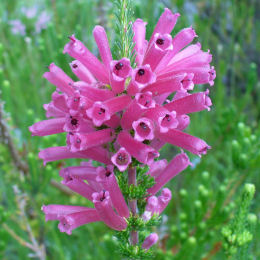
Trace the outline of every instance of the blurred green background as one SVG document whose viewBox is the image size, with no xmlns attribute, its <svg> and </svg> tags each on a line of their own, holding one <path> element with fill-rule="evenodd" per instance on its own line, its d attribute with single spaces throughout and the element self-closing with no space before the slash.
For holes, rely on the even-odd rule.
<svg viewBox="0 0 260 260">
<path fill-rule="evenodd" d="M 259 125 L 260 113 L 260 1 L 256 0 L 185 0 L 167 0 L 163 1 L 151 0 L 134 0 L 135 18 L 141 18 L 147 22 L 147 36 L 150 36 L 157 20 L 165 7 L 182 14 L 173 32 L 173 36 L 183 28 L 192 25 L 198 36 L 197 41 L 202 42 L 202 50 L 210 49 L 217 74 L 215 85 L 209 89 L 213 104 L 211 112 L 204 111 L 192 116 L 188 132 L 207 141 L 213 148 L 201 158 L 189 155 L 194 165 L 175 178 L 169 185 L 173 193 L 173 198 L 164 215 L 158 230 L 160 242 L 155 248 L 155 259 L 232 259 L 260 259 L 260 226 L 259 222 L 260 206 L 260 129 Z M 60 179 L 58 172 L 65 162 L 50 163 L 45 168 L 37 157 L 39 150 L 46 147 L 65 144 L 64 134 L 41 138 L 29 136 L 28 126 L 45 118 L 42 105 L 49 102 L 54 88 L 42 76 L 47 66 L 52 62 L 61 67 L 72 76 L 68 63 L 71 59 L 62 53 L 64 45 L 68 42 L 67 36 L 74 34 L 86 44 L 89 49 L 99 55 L 92 36 L 92 30 L 97 23 L 106 28 L 112 45 L 115 36 L 114 25 L 113 2 L 108 0 L 0 0 L 0 100 L 2 108 L 1 117 L 0 140 L 0 258 L 9 260 L 30 258 L 45 259 L 121 259 L 117 252 L 117 241 L 110 230 L 102 223 L 89 224 L 75 230 L 71 236 L 59 232 L 56 222 L 46 222 L 40 209 L 43 204 L 61 204 L 90 205 L 82 197 L 73 195 L 59 186 Z M 256 192 L 251 204 L 244 217 L 242 230 L 232 230 L 234 237 L 223 235 L 223 228 L 234 225 L 236 218 L 243 210 L 241 199 L 241 191 L 245 183 L 253 183 L 256 187 Z M 171 159 L 176 150 L 167 145 L 160 154 L 164 158 Z M 246 234 L 239 240 L 239 234 L 246 230 L 253 236 L 245 242 Z M 197 90 L 202 90 L 209 86 L 197 86 Z"/>
</svg>

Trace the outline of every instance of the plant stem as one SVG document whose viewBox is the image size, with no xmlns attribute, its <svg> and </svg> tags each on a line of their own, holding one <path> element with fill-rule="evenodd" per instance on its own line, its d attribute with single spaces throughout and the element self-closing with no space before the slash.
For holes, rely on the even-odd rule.
<svg viewBox="0 0 260 260">
<path fill-rule="evenodd" d="M 132 183 L 132 185 L 136 185 L 136 168 L 134 167 L 129 167 L 128 174 L 128 181 L 129 187 Z M 137 215 L 137 200 L 129 200 L 129 205 L 132 215 L 135 216 Z M 130 240 L 132 245 L 136 245 L 138 242 L 138 231 L 131 231 L 130 236 Z"/>
<path fill-rule="evenodd" d="M 133 41 L 132 23 L 133 17 L 133 5 L 132 0 L 115 0 L 115 11 L 117 31 L 117 39 L 116 44 L 118 49 L 118 53 L 120 58 L 124 57 L 128 57 L 131 60 L 133 57 L 133 46 L 134 48 Z"/>
<path fill-rule="evenodd" d="M 27 175 L 29 173 L 29 169 L 28 165 L 24 162 L 22 160 L 19 154 L 19 151 L 17 150 L 12 137 L 10 133 L 7 125 L 4 118 L 4 113 L 3 102 L 0 101 L 0 138 L 2 135 L 3 143 L 3 144 L 7 144 L 6 145 L 9 150 L 13 161 L 18 170 L 22 171 L 25 174 L 23 175 Z"/>
</svg>

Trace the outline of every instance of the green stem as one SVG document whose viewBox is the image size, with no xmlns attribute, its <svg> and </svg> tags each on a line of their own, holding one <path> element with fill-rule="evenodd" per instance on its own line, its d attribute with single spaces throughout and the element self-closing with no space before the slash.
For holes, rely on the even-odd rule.
<svg viewBox="0 0 260 260">
<path fill-rule="evenodd" d="M 131 24 L 133 15 L 132 10 L 132 1 L 130 0 L 116 0 L 115 8 L 117 8 L 116 13 L 115 12 L 117 19 L 117 28 L 119 36 L 118 41 L 119 52 L 120 58 L 125 57 L 131 59 L 132 55 L 133 44 L 132 39 L 133 37 Z"/>
<path fill-rule="evenodd" d="M 136 185 L 136 168 L 134 167 L 129 167 L 128 174 L 128 182 L 129 186 L 132 185 Z M 129 205 L 132 215 L 135 216 L 137 215 L 137 201 L 136 199 L 134 200 L 129 200 Z M 138 242 L 138 231 L 131 231 L 130 236 L 131 243 L 132 245 L 136 245 Z"/>
</svg>

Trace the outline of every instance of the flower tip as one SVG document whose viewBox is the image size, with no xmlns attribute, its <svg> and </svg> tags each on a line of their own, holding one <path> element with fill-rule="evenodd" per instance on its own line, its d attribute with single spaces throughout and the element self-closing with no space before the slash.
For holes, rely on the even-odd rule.
<svg viewBox="0 0 260 260">
<path fill-rule="evenodd" d="M 70 35 L 72 36 L 68 36 L 68 40 L 69 38 L 73 43 L 76 42 L 76 39 L 74 34 Z"/>
<path fill-rule="evenodd" d="M 152 233 L 147 237 L 146 238 L 143 243 L 142 246 L 143 249 L 147 249 L 147 250 L 152 246 L 157 243 L 157 242 L 159 238 L 157 234 L 156 233 Z"/>
<path fill-rule="evenodd" d="M 45 161 L 45 157 L 44 150 L 43 150 L 38 153 L 38 157 L 43 160 L 43 165 L 46 166 L 47 161 Z"/>
<path fill-rule="evenodd" d="M 104 32 L 105 31 L 104 27 L 100 26 L 101 25 L 96 25 L 93 30 L 93 33 L 98 32 L 96 33 Z"/>
<path fill-rule="evenodd" d="M 142 19 L 138 18 L 137 18 L 135 22 L 134 21 L 134 25 L 136 23 L 142 23 L 145 27 L 147 24 L 147 22 L 144 22 Z"/>
<path fill-rule="evenodd" d="M 32 134 L 33 137 L 33 125 L 28 127 L 29 130 Z"/>
<path fill-rule="evenodd" d="M 198 42 L 196 44 L 201 50 L 201 44 L 202 43 Z"/>
<path fill-rule="evenodd" d="M 50 72 L 45 72 L 42 77 L 46 79 L 48 78 Z M 49 69 L 49 68 L 48 67 L 48 69 Z"/>
<path fill-rule="evenodd" d="M 44 213 L 45 211 L 46 206 L 44 205 L 42 205 L 41 209 Z"/>
</svg>

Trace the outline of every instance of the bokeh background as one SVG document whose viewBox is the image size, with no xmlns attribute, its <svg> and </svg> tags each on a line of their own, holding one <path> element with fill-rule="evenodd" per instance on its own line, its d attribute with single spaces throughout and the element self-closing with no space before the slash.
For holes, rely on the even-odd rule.
<svg viewBox="0 0 260 260">
<path fill-rule="evenodd" d="M 190 155 L 193 165 L 168 184 L 173 193 L 173 199 L 165 212 L 158 230 L 161 241 L 155 248 L 155 259 L 227 259 L 234 249 L 232 259 L 260 259 L 260 223 L 260 129 L 259 125 L 260 113 L 260 1 L 256 0 L 176 0 L 133 0 L 135 18 L 139 17 L 148 22 L 147 35 L 150 36 L 157 20 L 165 7 L 182 14 L 173 32 L 173 36 L 181 29 L 192 25 L 198 35 L 197 41 L 201 42 L 203 50 L 210 49 L 217 74 L 214 86 L 209 88 L 213 104 L 211 112 L 204 111 L 191 116 L 191 123 L 187 131 L 206 140 L 213 148 L 201 158 Z M 40 209 L 42 205 L 51 203 L 60 204 L 89 205 L 87 201 L 61 187 L 58 172 L 66 163 L 60 162 L 49 163 L 45 168 L 37 157 L 38 151 L 49 146 L 64 145 L 65 139 L 61 134 L 43 138 L 31 137 L 27 127 L 44 118 L 43 104 L 48 103 L 55 88 L 41 77 L 51 62 L 61 67 L 72 76 L 68 63 L 71 59 L 62 53 L 64 45 L 68 42 L 67 36 L 74 33 L 98 56 L 98 52 L 92 36 L 92 31 L 96 23 L 106 27 L 112 47 L 115 36 L 113 2 L 108 0 L 0 0 L 0 125 L 0 259 L 22 259 L 49 259 L 121 259 L 117 252 L 117 241 L 112 232 L 102 222 L 86 225 L 75 230 L 71 236 L 59 232 L 56 222 L 46 222 Z M 236 221 L 236 217 L 241 210 L 241 192 L 245 183 L 253 183 L 256 188 L 255 196 L 244 216 L 242 230 L 247 230 L 251 235 L 246 243 L 236 242 L 236 229 L 232 241 L 227 241 L 223 235 L 223 229 Z M 161 151 L 161 156 L 170 159 L 176 151 L 168 145 Z M 198 86 L 202 91 L 210 86 Z"/>
</svg>

